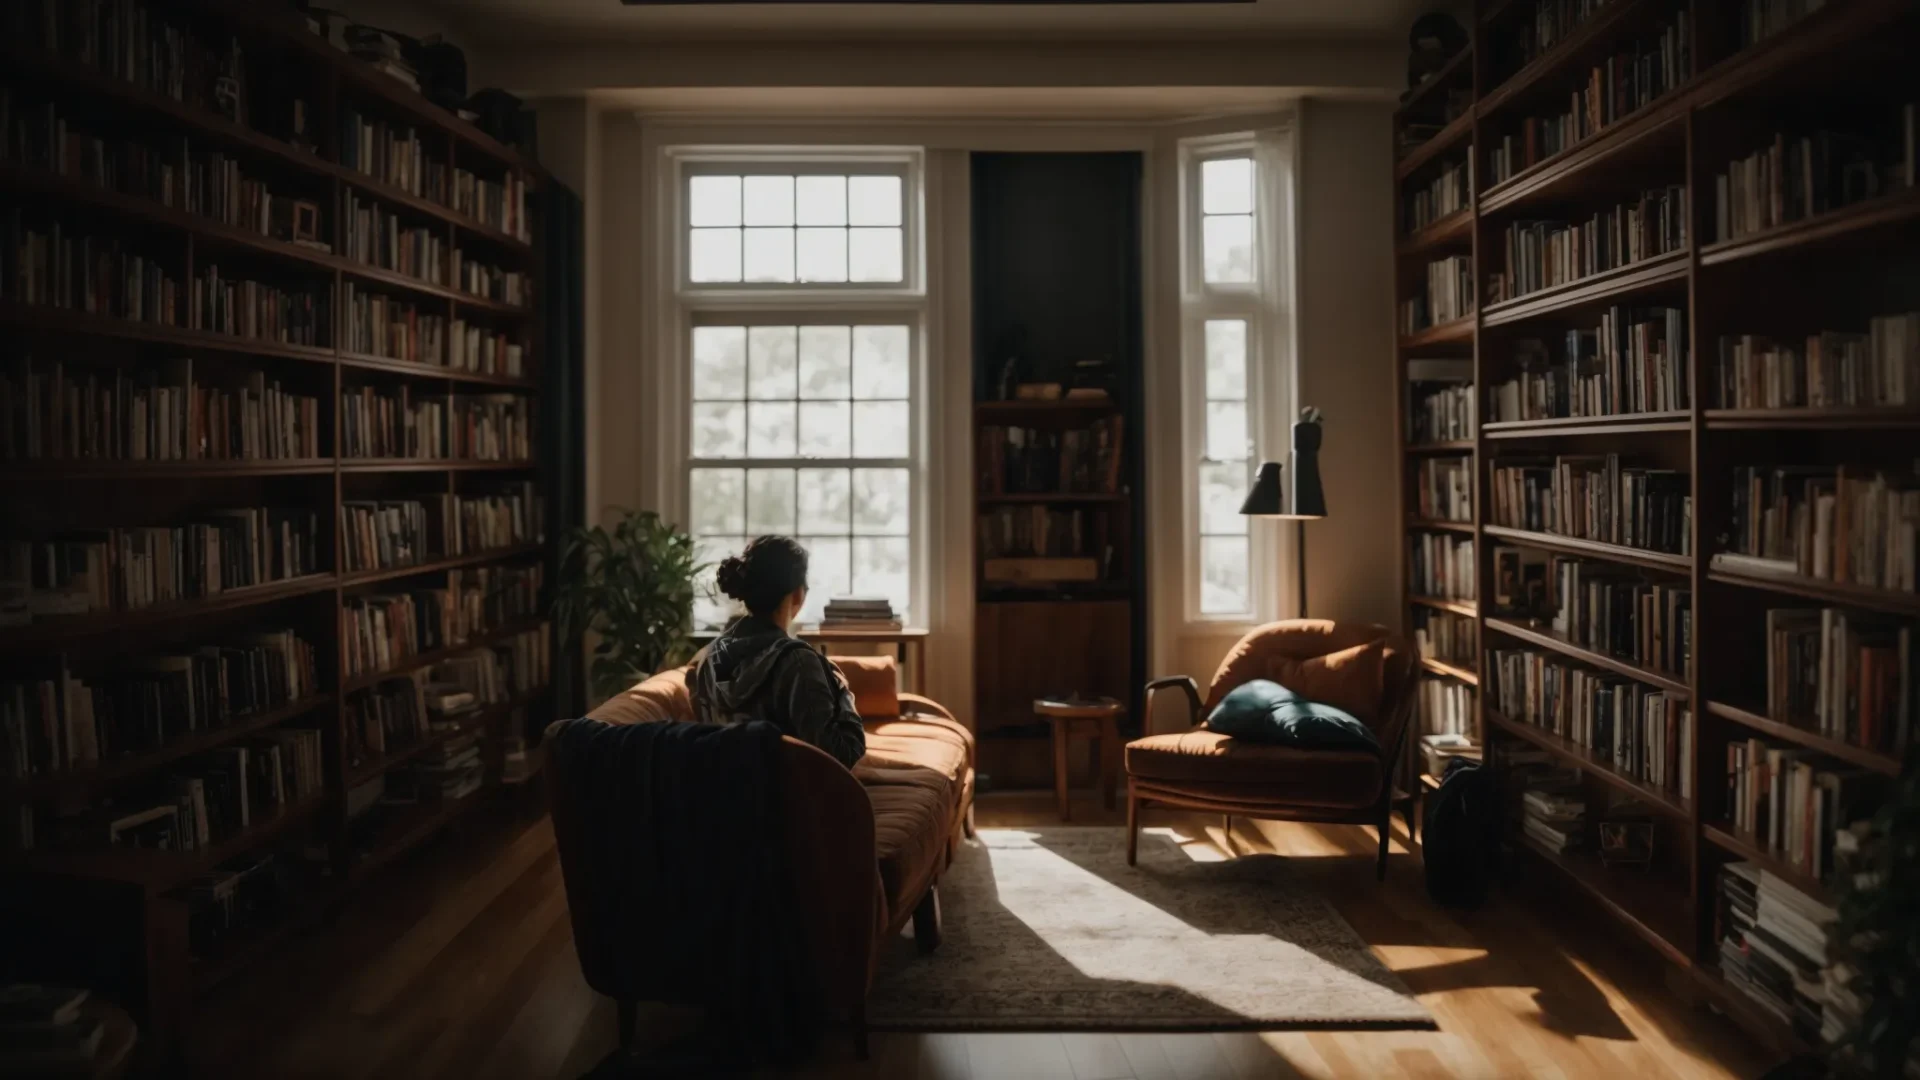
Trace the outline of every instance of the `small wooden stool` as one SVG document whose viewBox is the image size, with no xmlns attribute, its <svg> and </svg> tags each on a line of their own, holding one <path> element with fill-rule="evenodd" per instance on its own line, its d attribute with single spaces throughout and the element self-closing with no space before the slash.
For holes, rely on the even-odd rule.
<svg viewBox="0 0 1920 1080">
<path fill-rule="evenodd" d="M 1117 720 L 1124 707 L 1111 697 L 1057 699 L 1040 698 L 1034 701 L 1034 711 L 1052 722 L 1054 772 L 1058 812 L 1062 821 L 1070 821 L 1067 755 L 1070 738 L 1076 728 L 1084 730 L 1092 739 L 1092 761 L 1103 785 L 1106 808 L 1113 809 L 1116 804 L 1116 788 L 1121 768 L 1120 758 L 1122 745 L 1117 728 Z"/>
</svg>

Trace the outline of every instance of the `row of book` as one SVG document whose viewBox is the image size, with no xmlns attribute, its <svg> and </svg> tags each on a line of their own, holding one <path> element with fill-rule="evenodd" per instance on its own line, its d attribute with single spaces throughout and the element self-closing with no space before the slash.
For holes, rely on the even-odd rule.
<svg viewBox="0 0 1920 1080">
<path fill-rule="evenodd" d="M 22 778 L 85 769 L 98 763 L 137 756 L 193 733 L 221 728 L 257 714 L 310 697 L 318 690 L 315 647 L 290 629 L 242 635 L 220 644 L 116 659 L 104 673 L 80 676 L 61 665 L 43 677 L 0 682 L 0 777 Z"/>
<path fill-rule="evenodd" d="M 1806 136 L 1776 133 L 1770 142 L 1746 157 L 1733 160 L 1715 178 L 1715 240 L 1727 241 L 1831 211 L 1883 193 L 1912 186 L 1911 159 L 1914 143 L 1915 105 L 1904 105 L 1894 147 L 1886 151 L 1870 136 L 1822 129 Z"/>
<path fill-rule="evenodd" d="M 1399 331 L 1404 334 L 1416 333 L 1434 325 L 1455 321 L 1471 315 L 1475 311 L 1476 291 L 1473 279 L 1473 261 L 1471 255 L 1454 255 L 1427 264 L 1424 290 L 1400 303 Z"/>
<path fill-rule="evenodd" d="M 1829 738 L 1899 757 L 1905 754 L 1920 705 L 1920 658 L 1911 621 L 1833 608 L 1815 609 L 1769 609 L 1766 614 L 1768 715 L 1780 722 L 1811 728 Z"/>
<path fill-rule="evenodd" d="M 1589 18 L 1615 0 L 1536 0 L 1514 20 L 1512 32 L 1495 35 L 1495 44 L 1499 50 L 1496 69 L 1511 75 L 1558 44 Z"/>
<path fill-rule="evenodd" d="M 118 240 L 76 236 L 59 221 L 27 223 L 17 205 L 4 219 L 0 232 L 0 297 L 24 305 L 43 306 L 154 324 L 180 326 L 186 322 L 188 299 L 178 274 L 165 269 L 167 264 Z"/>
<path fill-rule="evenodd" d="M 497 267 L 468 257 L 462 249 L 455 247 L 452 253 L 451 279 L 458 287 L 466 292 L 498 303 L 523 306 L 531 303 L 531 278 L 524 272 Z"/>
<path fill-rule="evenodd" d="M 527 215 L 525 182 L 519 175 L 509 172 L 497 183 L 456 167 L 454 176 L 452 208 L 485 225 L 525 241 L 531 240 L 531 230 Z"/>
<path fill-rule="evenodd" d="M 984 495 L 1015 493 L 1118 493 L 1121 489 L 1124 418 L 1114 414 L 1077 429 L 981 426 L 978 436 L 978 491 Z"/>
<path fill-rule="evenodd" d="M 1477 424 L 1474 405 L 1474 388 L 1471 382 L 1449 383 L 1428 382 L 1413 384 L 1408 427 L 1411 443 L 1415 445 L 1438 442 L 1472 440 L 1477 436 Z"/>
<path fill-rule="evenodd" d="M 1828 992 L 1828 932 L 1838 913 L 1752 862 L 1740 861 L 1722 865 L 1718 879 L 1719 969 L 1727 983 L 1814 1045 L 1832 1025 L 1834 1003 Z"/>
<path fill-rule="evenodd" d="M 309 459 L 321 456 L 319 399 L 291 392 L 257 372 L 245 376 L 244 385 L 229 387 L 204 386 L 196 380 L 190 358 L 142 369 L 136 377 L 123 371 L 69 371 L 61 360 L 44 366 L 29 357 L 20 357 L 9 367 L 0 369 L 0 460 L 216 461 Z"/>
<path fill-rule="evenodd" d="M 1721 408 L 1868 407 L 1907 406 L 1920 403 L 1920 311 L 1870 318 L 1866 334 L 1831 330 L 1808 335 L 1800 345 L 1753 335 L 1725 336 L 1719 340 L 1719 364 L 1715 386 L 1715 405 Z"/>
<path fill-rule="evenodd" d="M 344 350 L 360 354 L 434 365 L 446 364 L 449 318 L 421 305 L 361 289 L 353 281 L 344 281 L 341 293 L 345 324 L 341 346 Z"/>
<path fill-rule="evenodd" d="M 1716 567 L 1772 576 L 1798 576 L 1903 593 L 1916 592 L 1916 561 L 1920 554 L 1920 478 L 1912 471 L 1899 472 L 1863 465 L 1815 466 L 1737 467 L 1732 477 L 1730 551 L 1715 557 Z"/>
<path fill-rule="evenodd" d="M 546 686 L 551 678 L 550 636 L 544 626 L 513 635 L 488 647 L 450 657 L 434 666 L 431 676 L 436 684 L 457 688 L 471 695 L 473 703 L 478 706 L 498 705 Z"/>
<path fill-rule="evenodd" d="M 1793 24 L 1806 15 L 1825 6 L 1827 0 L 1740 0 L 1735 44 L 1739 48 L 1746 48 Z"/>
<path fill-rule="evenodd" d="M 1583 221 L 1523 220 L 1508 224 L 1501 237 L 1505 271 L 1492 275 L 1490 286 L 1492 301 L 1512 299 L 1686 248 L 1687 201 L 1685 187 L 1676 185 L 1643 192 L 1637 200 L 1602 210 Z"/>
<path fill-rule="evenodd" d="M 1420 460 L 1415 471 L 1416 510 L 1420 518 L 1432 521 L 1471 522 L 1473 517 L 1472 494 L 1473 467 L 1471 458 L 1463 457 L 1432 457 Z"/>
<path fill-rule="evenodd" d="M 449 171 L 445 161 L 428 152 L 417 128 L 366 116 L 351 107 L 343 107 L 341 112 L 340 165 L 398 188 L 414 196 L 443 205 L 447 203 Z"/>
<path fill-rule="evenodd" d="M 350 696 L 347 702 L 346 753 L 349 768 L 357 769 L 418 743 L 429 736 L 457 733 L 464 716 L 544 687 L 550 679 L 550 656 L 545 629 L 520 633 L 487 649 L 478 648 L 449 657 L 426 669 L 382 680 L 376 686 Z"/>
<path fill-rule="evenodd" d="M 1878 774 L 1860 768 L 1835 768 L 1809 750 L 1773 744 L 1757 738 L 1731 742 L 1726 746 L 1727 820 L 1732 829 L 1794 869 L 1815 880 L 1828 881 L 1834 868 L 1834 836 L 1853 822 L 1872 813 L 1884 786 Z"/>
<path fill-rule="evenodd" d="M 1470 201 L 1472 189 L 1472 160 L 1470 155 L 1444 168 L 1422 188 L 1411 193 L 1406 205 L 1405 232 L 1412 233 L 1465 209 Z"/>
<path fill-rule="evenodd" d="M 1471 538 L 1436 532 L 1415 532 L 1410 543 L 1409 589 L 1415 594 L 1432 598 L 1472 602 L 1476 599 L 1474 545 Z"/>
<path fill-rule="evenodd" d="M 1491 706 L 1510 719 L 1533 725 L 1604 756 L 1615 771 L 1686 799 L 1692 796 L 1693 719 L 1684 697 L 1654 689 L 1624 676 L 1581 669 L 1541 651 L 1526 649 L 1490 649 L 1482 676 Z"/>
<path fill-rule="evenodd" d="M 46 541 L 17 541 L 0 546 L 0 580 L 19 601 L 8 621 L 18 622 L 45 617 L 137 610 L 158 604 L 212 596 L 228 590 L 302 577 L 324 569 L 317 514 L 301 509 L 237 508 L 199 513 L 196 520 L 171 526 L 131 527 L 71 532 Z"/>
<path fill-rule="evenodd" d="M 227 334 L 244 338 L 315 347 L 322 345 L 323 329 L 327 323 L 326 291 L 314 289 L 294 290 L 253 280 L 222 277 L 218 266 L 210 264 L 193 277 L 188 328 Z"/>
<path fill-rule="evenodd" d="M 1682 555 L 1692 554 L 1690 477 L 1675 470 L 1623 467 L 1618 454 L 1598 455 L 1561 455 L 1551 459 L 1495 465 L 1490 481 L 1491 521 L 1500 526 Z"/>
<path fill-rule="evenodd" d="M 350 191 L 346 195 L 344 255 L 355 261 L 434 284 L 444 284 L 447 249 L 445 238 L 429 226 L 404 224 L 398 215 Z"/>
<path fill-rule="evenodd" d="M 1464 683 L 1443 677 L 1421 677 L 1417 687 L 1417 706 L 1422 732 L 1428 735 L 1454 736 L 1471 741 L 1477 739 L 1472 688 Z"/>
<path fill-rule="evenodd" d="M 1572 643 L 1685 681 L 1692 657 L 1690 588 L 1644 580 L 1610 567 L 1571 557 L 1553 556 L 1551 629 Z"/>
<path fill-rule="evenodd" d="M 489 598 L 483 594 L 489 579 L 484 571 L 476 571 L 477 577 L 463 576 L 460 571 L 450 571 L 446 587 L 421 588 L 398 594 L 352 597 L 343 605 L 344 641 L 341 664 L 344 675 L 351 677 L 388 669 L 409 657 L 454 645 L 496 628 L 509 619 L 527 617 L 535 613 L 539 575 L 537 568 L 500 570 L 494 583 L 509 591 L 505 597 Z"/>
<path fill-rule="evenodd" d="M 145 4 L 121 0 L 105 3 L 74 4 L 59 0 L 31 0 L 9 6 L 13 41 L 29 43 L 190 107 L 229 116 L 237 123 L 247 123 L 248 92 L 241 39 L 226 34 L 207 41 L 184 20 L 175 21 L 165 9 L 155 10 Z M 220 97 L 230 97 L 231 111 L 221 108 Z M 221 88 L 222 79 L 231 80 L 229 88 Z"/>
<path fill-rule="evenodd" d="M 1098 556 L 1109 547 L 1113 533 L 1110 511 L 1102 509 L 1073 509 L 1051 508 L 1042 504 L 991 508 L 981 513 L 977 522 L 979 557 L 986 559 L 1011 558 L 1074 558 Z"/>
<path fill-rule="evenodd" d="M 1688 16 L 1683 10 L 1664 23 L 1658 32 L 1625 44 L 1622 49 L 1591 68 L 1584 83 L 1570 93 L 1567 112 L 1523 118 L 1515 132 L 1501 136 L 1489 150 L 1489 174 L 1494 185 L 1509 179 L 1533 165 L 1567 149 L 1642 108 L 1684 82 L 1690 76 L 1690 33 Z"/>
<path fill-rule="evenodd" d="M 1598 328 L 1568 330 L 1562 355 L 1555 359 L 1540 339 L 1520 339 L 1513 344 L 1517 375 L 1494 386 L 1489 407 L 1495 422 L 1577 418 L 1687 409 L 1690 401 L 1691 370 L 1685 309 L 1664 307 L 1631 308 L 1614 306 L 1606 311 Z"/>
<path fill-rule="evenodd" d="M 530 483 L 510 484 L 502 494 L 470 496 L 443 494 L 413 499 L 374 501 L 348 500 L 341 506 L 341 533 L 342 571 L 347 573 L 400 568 L 434 559 L 540 542 L 543 538 L 544 501 Z"/>
<path fill-rule="evenodd" d="M 1477 653 L 1477 623 L 1475 619 L 1450 612 L 1416 606 L 1413 613 L 1415 643 L 1420 656 L 1471 669 L 1475 665 Z"/>
<path fill-rule="evenodd" d="M 368 386 L 342 392 L 340 430 L 342 457 L 526 461 L 532 458 L 532 403 L 525 397 L 512 394 L 447 395 L 443 393 L 417 397 L 404 385 L 384 394 Z"/>
</svg>

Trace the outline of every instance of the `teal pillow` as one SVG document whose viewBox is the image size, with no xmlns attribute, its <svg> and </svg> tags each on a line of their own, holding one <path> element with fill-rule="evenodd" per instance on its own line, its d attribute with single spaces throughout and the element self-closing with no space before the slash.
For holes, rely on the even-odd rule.
<svg viewBox="0 0 1920 1080">
<path fill-rule="evenodd" d="M 1295 692 L 1269 680 L 1253 680 L 1239 686 L 1226 695 L 1204 723 L 1209 730 L 1249 742 L 1300 748 L 1379 751 L 1378 741 L 1369 728 L 1356 717 L 1336 707 L 1306 699 Z"/>
</svg>

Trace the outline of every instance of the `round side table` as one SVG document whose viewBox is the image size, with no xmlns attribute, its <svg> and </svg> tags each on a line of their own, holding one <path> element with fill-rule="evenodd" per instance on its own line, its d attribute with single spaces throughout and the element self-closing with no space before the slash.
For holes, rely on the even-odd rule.
<svg viewBox="0 0 1920 1080">
<path fill-rule="evenodd" d="M 1116 722 L 1125 709 L 1117 700 L 1104 697 L 1084 698 L 1036 698 L 1033 711 L 1049 720 L 1052 726 L 1053 758 L 1058 813 L 1062 821 L 1070 821 L 1067 755 L 1070 739 L 1077 729 L 1091 738 L 1092 762 L 1103 786 L 1105 805 L 1110 811 L 1116 804 L 1116 788 L 1121 768 L 1121 745 Z"/>
</svg>

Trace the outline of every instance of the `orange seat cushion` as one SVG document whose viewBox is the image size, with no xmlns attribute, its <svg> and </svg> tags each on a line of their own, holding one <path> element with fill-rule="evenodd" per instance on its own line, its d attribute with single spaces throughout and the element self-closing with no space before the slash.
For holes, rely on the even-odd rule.
<svg viewBox="0 0 1920 1080">
<path fill-rule="evenodd" d="M 1333 809 L 1371 806 L 1381 791 L 1382 769 L 1379 757 L 1368 752 L 1298 748 L 1250 743 L 1200 728 L 1181 733 L 1149 736 L 1129 743 L 1124 750 L 1127 775 L 1151 783 L 1197 791 L 1218 788 L 1220 797 Z"/>
<path fill-rule="evenodd" d="M 960 782 L 970 763 L 970 745 L 964 733 L 951 730 L 949 725 L 908 721 L 884 721 L 866 723 L 866 754 L 855 771 L 859 777 L 863 768 L 889 769 L 918 767 L 934 770 L 953 783 Z"/>
<path fill-rule="evenodd" d="M 854 698 L 855 711 L 863 720 L 898 717 L 901 711 L 899 697 L 896 659 L 891 656 L 834 656 L 829 659 L 838 668 Z"/>
<path fill-rule="evenodd" d="M 876 853 L 888 911 L 895 918 L 923 892 L 926 886 L 944 866 L 948 833 L 958 786 L 928 769 L 875 769 L 862 765 L 856 774 L 863 784 L 874 810 Z"/>
</svg>

